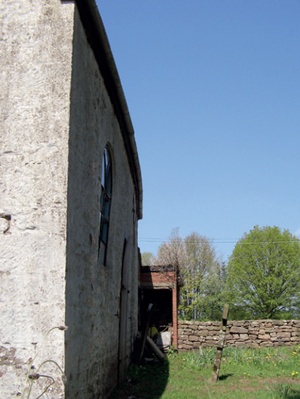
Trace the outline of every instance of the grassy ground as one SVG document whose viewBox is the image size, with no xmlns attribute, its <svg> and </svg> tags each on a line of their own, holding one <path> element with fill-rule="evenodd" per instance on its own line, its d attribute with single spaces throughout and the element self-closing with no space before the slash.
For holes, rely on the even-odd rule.
<svg viewBox="0 0 300 399">
<path fill-rule="evenodd" d="M 202 351 L 190 352 L 170 353 L 166 362 L 162 364 L 156 361 L 140 366 L 131 366 L 126 381 L 119 386 L 112 395 L 111 399 L 127 399 L 131 396 L 137 399 L 199 399 L 204 398 L 235 399 L 300 399 L 300 346 L 291 347 L 252 349 L 230 348 L 224 348 L 219 380 L 216 384 L 211 382 L 213 363 L 216 353 L 216 349 L 203 349 Z"/>
</svg>

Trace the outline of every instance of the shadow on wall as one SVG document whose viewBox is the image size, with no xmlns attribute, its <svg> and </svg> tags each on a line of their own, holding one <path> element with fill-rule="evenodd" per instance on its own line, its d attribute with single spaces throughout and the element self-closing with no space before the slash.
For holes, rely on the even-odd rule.
<svg viewBox="0 0 300 399">
<path fill-rule="evenodd" d="M 169 376 L 169 364 L 167 358 L 163 363 L 153 358 L 153 360 L 140 365 L 133 365 L 129 368 L 126 379 L 115 389 L 109 399 L 126 399 L 130 398 L 135 399 L 149 399 L 154 397 L 159 398 L 163 393 L 167 384 Z"/>
</svg>

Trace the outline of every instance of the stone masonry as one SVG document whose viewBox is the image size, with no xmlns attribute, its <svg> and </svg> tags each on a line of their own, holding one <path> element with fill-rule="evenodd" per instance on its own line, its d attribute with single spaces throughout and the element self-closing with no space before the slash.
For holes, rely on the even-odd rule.
<svg viewBox="0 0 300 399">
<path fill-rule="evenodd" d="M 95 0 L 0 0 L 0 127 L 1 137 L 0 160 L 0 312 L 0 399 L 15 397 L 61 399 L 107 399 L 117 382 L 121 380 L 129 363 L 138 327 L 138 269 L 139 263 L 137 241 L 138 221 L 142 216 L 142 183 L 134 132 L 124 94 L 105 31 Z M 111 156 L 112 184 L 106 262 L 99 255 L 101 223 L 102 161 L 105 148 L 109 148 Z"/>
<path fill-rule="evenodd" d="M 248 320 L 246 321 L 231 321 L 227 322 L 225 345 L 237 347 L 269 347 L 293 345 L 300 343 L 300 320 L 256 320 L 254 321 Z M 178 350 L 192 350 L 200 347 L 215 347 L 220 339 L 221 322 L 208 322 L 186 321 L 179 320 L 178 325 Z"/>
</svg>

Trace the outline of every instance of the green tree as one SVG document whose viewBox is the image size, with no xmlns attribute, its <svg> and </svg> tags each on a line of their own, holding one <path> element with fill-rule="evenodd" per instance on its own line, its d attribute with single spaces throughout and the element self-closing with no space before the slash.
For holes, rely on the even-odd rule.
<svg viewBox="0 0 300 399">
<path fill-rule="evenodd" d="M 141 254 L 141 258 L 142 266 L 152 266 L 155 262 L 155 257 L 152 252 L 144 252 Z"/>
<path fill-rule="evenodd" d="M 172 233 L 169 241 L 161 245 L 158 251 L 158 255 L 156 261 L 157 264 L 172 264 L 176 266 L 179 273 L 181 283 L 179 298 L 179 313 L 182 318 L 189 320 L 215 320 L 220 318 L 223 305 L 222 297 L 224 284 L 222 278 L 222 265 L 217 256 L 214 248 L 207 238 L 196 233 L 192 233 L 185 238 L 181 238 L 178 233 L 178 229 L 174 229 Z"/>
<path fill-rule="evenodd" d="M 227 299 L 231 305 L 230 310 L 231 318 L 284 318 L 292 317 L 297 314 L 299 307 L 300 267 L 300 241 L 287 230 L 282 231 L 277 227 L 261 227 L 255 226 L 249 233 L 244 235 L 236 245 L 228 263 L 227 274 Z"/>
<path fill-rule="evenodd" d="M 173 265 L 179 270 L 181 265 L 185 263 L 185 255 L 183 239 L 179 235 L 178 227 L 172 230 L 169 240 L 165 242 L 159 247 L 157 256 L 155 262 L 158 265 Z"/>
<path fill-rule="evenodd" d="M 216 254 L 214 247 L 206 237 L 193 232 L 184 239 L 185 249 L 185 263 L 181 265 L 180 271 L 183 281 L 183 286 L 180 292 L 180 300 L 179 309 L 181 317 L 186 319 L 201 320 L 215 320 L 220 318 L 223 305 L 222 295 L 223 291 L 222 289 L 224 285 L 221 279 L 221 263 Z"/>
</svg>

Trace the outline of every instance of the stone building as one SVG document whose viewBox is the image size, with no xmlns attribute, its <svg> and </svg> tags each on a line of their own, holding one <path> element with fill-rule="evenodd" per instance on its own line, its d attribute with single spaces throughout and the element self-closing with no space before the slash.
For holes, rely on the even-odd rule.
<svg viewBox="0 0 300 399">
<path fill-rule="evenodd" d="M 0 101 L 1 150 L 0 155 L 0 239 L 1 243 L 0 274 L 1 279 L 0 292 L 0 397 L 5 398 L 20 396 L 27 398 L 36 397 L 46 390 L 47 398 L 107 398 L 129 363 L 138 324 L 138 263 L 137 230 L 138 221 L 142 216 L 142 189 L 140 168 L 133 129 L 117 71 L 101 19 L 94 0 L 63 1 L 59 0 L 6 0 L 0 3 L 1 20 L 0 57 L 1 82 Z"/>
</svg>

